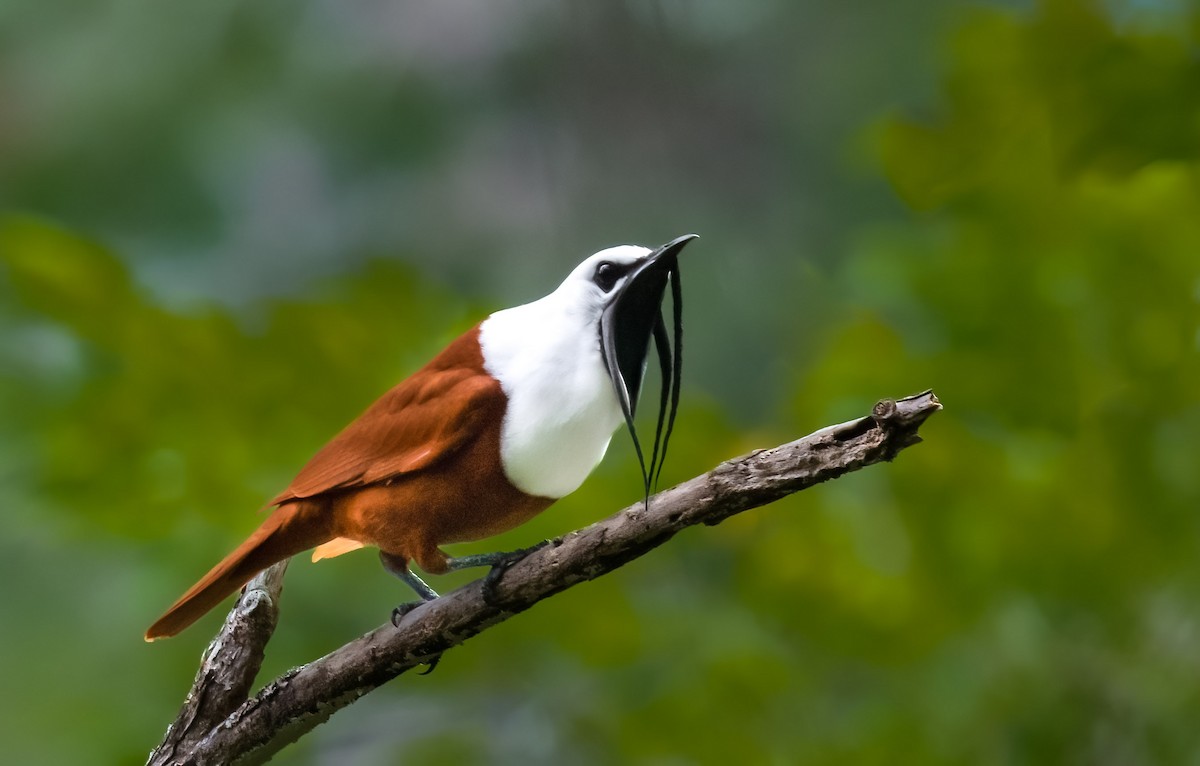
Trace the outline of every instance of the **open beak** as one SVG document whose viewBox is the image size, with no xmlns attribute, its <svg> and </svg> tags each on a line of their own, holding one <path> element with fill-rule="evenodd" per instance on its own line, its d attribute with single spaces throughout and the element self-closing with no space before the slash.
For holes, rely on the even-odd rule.
<svg viewBox="0 0 1200 766">
<path fill-rule="evenodd" d="M 600 339 L 603 358 L 641 463 L 647 497 L 661 467 L 678 405 L 682 355 L 682 297 L 677 254 L 698 235 L 688 234 L 674 239 L 654 251 L 638 264 L 615 293 L 603 312 L 600 327 Z M 662 374 L 662 389 L 655 441 L 648 472 L 633 421 L 644 376 L 652 338 L 658 355 Z M 662 315 L 662 306 L 668 285 L 672 288 L 674 338 L 672 343 Z"/>
</svg>

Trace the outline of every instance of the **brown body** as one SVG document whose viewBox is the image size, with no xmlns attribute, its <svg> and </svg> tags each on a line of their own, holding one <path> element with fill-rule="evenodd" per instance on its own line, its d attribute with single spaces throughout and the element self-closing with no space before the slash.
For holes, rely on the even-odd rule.
<svg viewBox="0 0 1200 766">
<path fill-rule="evenodd" d="M 328 557 L 371 544 L 391 556 L 415 561 L 426 571 L 437 575 L 447 570 L 447 559 L 439 545 L 481 539 L 516 527 L 551 505 L 555 499 L 529 495 L 516 488 L 506 476 L 500 454 L 500 435 L 507 399 L 499 383 L 484 369 L 478 325 L 454 341 L 432 361 L 384 395 L 321 450 L 301 471 L 289 488 L 271 501 L 277 508 L 251 536 L 179 599 L 146 633 L 146 640 L 175 635 L 222 601 L 262 569 L 316 545 Z"/>
</svg>

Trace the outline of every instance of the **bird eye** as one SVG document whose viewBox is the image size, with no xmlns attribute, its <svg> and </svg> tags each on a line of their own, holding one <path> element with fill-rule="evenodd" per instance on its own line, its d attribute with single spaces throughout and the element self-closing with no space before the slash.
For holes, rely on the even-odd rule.
<svg viewBox="0 0 1200 766">
<path fill-rule="evenodd" d="M 603 261 L 597 266 L 594 278 L 594 282 L 602 291 L 607 292 L 611 291 L 622 274 L 622 270 L 615 264 L 607 261 Z"/>
</svg>

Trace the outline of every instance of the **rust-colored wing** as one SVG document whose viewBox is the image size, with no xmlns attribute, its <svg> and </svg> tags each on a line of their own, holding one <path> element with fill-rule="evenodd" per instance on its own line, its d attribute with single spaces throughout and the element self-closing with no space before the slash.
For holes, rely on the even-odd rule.
<svg viewBox="0 0 1200 766">
<path fill-rule="evenodd" d="M 488 417 L 502 416 L 505 405 L 504 395 L 497 381 L 484 371 L 475 328 L 460 338 L 422 369 L 390 390 L 325 446 L 303 468 L 288 488 L 270 502 L 275 505 L 336 490 L 376 483 L 429 468 L 458 451 L 481 433 Z"/>
</svg>

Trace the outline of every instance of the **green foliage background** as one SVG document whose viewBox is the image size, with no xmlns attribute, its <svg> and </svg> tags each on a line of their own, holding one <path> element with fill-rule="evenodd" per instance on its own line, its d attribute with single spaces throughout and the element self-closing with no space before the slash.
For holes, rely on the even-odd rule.
<svg viewBox="0 0 1200 766">
<path fill-rule="evenodd" d="M 405 677 L 344 712 L 277 759 L 290 764 L 635 763 L 1191 763 L 1200 758 L 1200 143 L 1200 7 L 1186 2 L 1051 0 L 1020 4 L 783 2 L 529 3 L 208 2 L 186 6 L 132 3 L 8 3 L 0 8 L 0 569 L 0 737 L 8 763 L 139 763 L 175 713 L 218 614 L 171 642 L 143 645 L 140 633 L 162 608 L 256 524 L 255 512 L 327 438 L 381 392 L 490 310 L 543 295 L 585 254 L 618 241 L 656 243 L 693 229 L 704 237 L 686 255 L 688 366 L 678 440 L 665 479 L 683 479 L 722 459 L 863 413 L 876 399 L 934 387 L 947 408 L 901 458 L 711 529 L 693 532 L 604 580 L 572 590 L 453 652 L 430 678 Z M 379 624 L 404 593 L 368 553 L 293 568 L 265 673 L 304 662 Z M 585 487 L 524 528 L 469 550 L 511 547 L 572 529 L 637 499 L 638 476 L 621 439 Z"/>
</svg>

